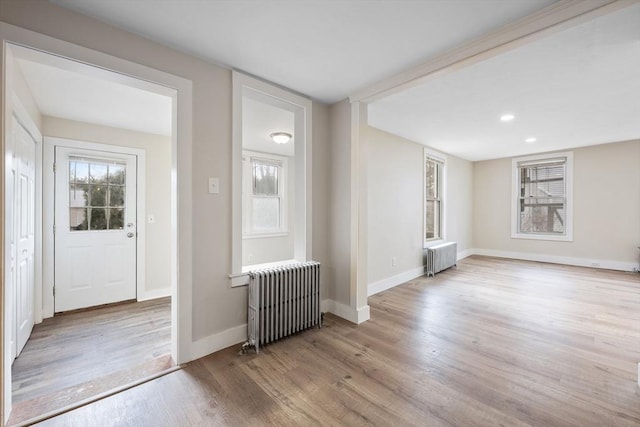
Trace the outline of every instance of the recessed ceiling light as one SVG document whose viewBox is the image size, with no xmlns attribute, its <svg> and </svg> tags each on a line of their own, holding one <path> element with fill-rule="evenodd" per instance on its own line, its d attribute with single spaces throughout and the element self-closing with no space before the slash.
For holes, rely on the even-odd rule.
<svg viewBox="0 0 640 427">
<path fill-rule="evenodd" d="M 514 115 L 510 113 L 505 113 L 507 114 L 503 114 L 500 118 L 501 121 L 506 122 L 512 121 L 515 117 Z"/>
<path fill-rule="evenodd" d="M 529 143 L 533 143 L 537 141 L 538 140 L 534 137 L 530 137 L 524 140 L 526 141 L 524 142 Z"/>
<path fill-rule="evenodd" d="M 275 142 L 279 144 L 286 144 L 292 137 L 292 135 L 288 133 L 284 132 L 277 132 L 270 134 L 271 139 Z"/>
</svg>

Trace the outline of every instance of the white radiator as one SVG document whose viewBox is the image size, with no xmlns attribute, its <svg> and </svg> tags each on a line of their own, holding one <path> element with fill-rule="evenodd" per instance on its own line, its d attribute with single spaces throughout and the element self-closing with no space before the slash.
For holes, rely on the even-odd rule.
<svg viewBox="0 0 640 427">
<path fill-rule="evenodd" d="M 312 261 L 250 272 L 248 312 L 248 340 L 243 346 L 243 351 L 252 345 L 258 354 L 260 346 L 285 337 L 305 329 L 315 326 L 321 327 L 322 315 L 320 309 L 320 263 Z"/>
<path fill-rule="evenodd" d="M 457 246 L 456 242 L 451 242 L 433 246 L 427 249 L 426 258 L 426 266 L 427 276 L 433 276 L 437 273 L 457 264 Z"/>
</svg>

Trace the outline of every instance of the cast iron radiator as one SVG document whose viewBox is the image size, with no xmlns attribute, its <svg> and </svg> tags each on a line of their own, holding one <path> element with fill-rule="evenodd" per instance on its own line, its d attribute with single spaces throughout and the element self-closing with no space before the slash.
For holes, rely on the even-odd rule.
<svg viewBox="0 0 640 427">
<path fill-rule="evenodd" d="M 248 340 L 243 346 L 243 350 L 253 345 L 257 354 L 261 346 L 314 326 L 320 327 L 322 316 L 320 309 L 320 263 L 313 261 L 250 272 L 248 307 Z"/>
<path fill-rule="evenodd" d="M 453 242 L 433 246 L 427 249 L 426 258 L 426 266 L 427 276 L 433 276 L 437 273 L 457 264 L 457 244 Z"/>
</svg>

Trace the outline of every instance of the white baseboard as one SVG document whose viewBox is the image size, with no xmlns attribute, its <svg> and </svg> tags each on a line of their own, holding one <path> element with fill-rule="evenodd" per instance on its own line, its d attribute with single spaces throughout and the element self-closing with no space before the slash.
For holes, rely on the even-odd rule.
<svg viewBox="0 0 640 427">
<path fill-rule="evenodd" d="M 143 301 L 171 296 L 171 288 L 166 288 L 162 289 L 156 289 L 147 291 L 143 291 L 137 295 L 137 301 Z"/>
<path fill-rule="evenodd" d="M 243 324 L 195 341 L 191 345 L 191 360 L 194 360 L 231 346 L 243 343 L 247 340 L 247 324 Z M 321 302 L 321 311 L 325 312 L 329 312 L 356 324 L 361 323 L 369 319 L 370 313 L 368 305 L 357 310 L 355 310 L 348 306 L 330 299 L 326 299 Z"/>
<path fill-rule="evenodd" d="M 243 325 L 236 326 L 216 334 L 211 335 L 193 342 L 191 345 L 191 360 L 194 360 L 231 346 L 245 342 L 247 339 L 247 324 L 241 324 Z"/>
<path fill-rule="evenodd" d="M 487 249 L 470 248 L 460 252 L 457 255 L 457 261 L 473 255 L 478 255 L 525 260 L 587 267 L 626 271 L 632 271 L 639 266 L 633 263 L 608 260 L 604 260 L 577 258 L 543 254 L 502 251 Z M 368 297 L 412 280 L 425 274 L 425 267 L 418 267 L 401 273 L 369 284 L 368 287 Z M 340 316 L 352 321 L 349 317 Z"/>
<path fill-rule="evenodd" d="M 194 360 L 231 346 L 243 343 L 247 340 L 247 323 L 228 329 L 219 333 L 211 335 L 191 343 L 191 360 Z M 356 310 L 344 304 L 332 300 L 326 299 L 321 302 L 321 311 L 325 312 L 329 312 L 345 319 L 353 323 L 359 324 L 369 319 L 370 315 L 369 305 Z"/>
<path fill-rule="evenodd" d="M 371 283 L 368 286 L 367 292 L 368 296 L 373 295 L 391 288 L 421 276 L 425 274 L 425 267 L 421 266 L 387 278 Z"/>
<path fill-rule="evenodd" d="M 460 260 L 468 257 L 475 254 L 475 249 L 471 248 L 457 253 L 457 260 Z"/>
<path fill-rule="evenodd" d="M 421 266 L 372 283 L 368 285 L 368 297 L 394 287 L 421 276 L 425 274 L 425 267 Z M 460 260 L 474 254 L 475 249 L 468 249 L 457 253 L 457 260 Z"/>
<path fill-rule="evenodd" d="M 359 324 L 364 322 L 370 319 L 370 307 L 371 306 L 367 305 L 366 306 L 358 308 L 357 311 L 357 322 L 355 323 Z"/>
<path fill-rule="evenodd" d="M 358 324 L 370 319 L 370 309 L 368 305 L 360 308 L 356 310 L 345 304 L 330 299 L 326 299 L 321 301 L 321 312 L 328 312 L 349 321 Z"/>
<path fill-rule="evenodd" d="M 634 268 L 638 268 L 637 264 L 632 262 L 625 262 L 609 260 L 592 259 L 561 256 L 544 254 L 503 251 L 488 249 L 477 249 L 472 249 L 473 254 L 477 255 L 524 260 L 560 264 L 585 267 L 606 269 L 622 271 L 634 271 Z"/>
</svg>

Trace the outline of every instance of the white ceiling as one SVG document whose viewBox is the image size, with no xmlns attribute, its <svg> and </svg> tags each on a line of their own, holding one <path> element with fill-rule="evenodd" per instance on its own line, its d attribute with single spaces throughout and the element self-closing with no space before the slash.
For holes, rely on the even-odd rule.
<svg viewBox="0 0 640 427">
<path fill-rule="evenodd" d="M 46 54 L 36 52 L 24 53 L 29 59 L 20 56 L 24 50 L 17 52 L 17 62 L 40 111 L 43 115 L 154 134 L 171 136 L 172 112 L 172 99 L 166 96 L 106 79 L 104 75 L 96 76 L 86 70 L 86 66 Z M 76 72 L 66 68 L 77 68 Z"/>
<path fill-rule="evenodd" d="M 329 103 L 344 98 L 363 88 L 551 4 L 553 0 L 370 1 L 282 0 L 243 1 L 147 0 L 51 0 L 58 3 L 213 62 L 234 67 Z M 470 160 L 480 160 L 639 138 L 640 114 L 640 6 L 636 5 L 432 80 L 369 105 L 369 124 L 403 137 Z M 19 62 L 43 114 L 105 125 L 169 135 L 171 109 L 170 99 L 85 70 L 41 62 L 28 56 Z M 247 148 L 268 152 L 266 137 L 276 129 L 285 130 L 290 114 L 247 102 L 249 127 L 245 127 Z M 501 123 L 498 118 L 505 111 L 517 115 L 512 123 Z M 290 156 L 293 144 L 278 148 Z M 538 139 L 533 145 L 523 141 L 532 135 Z"/>
<path fill-rule="evenodd" d="M 481 160 L 635 139 L 640 138 L 640 5 L 635 5 L 585 23 L 509 52 L 429 81 L 418 87 L 391 96 L 369 105 L 369 124 L 392 133 L 469 160 Z M 507 111 L 517 116 L 512 122 L 504 123 L 498 119 Z M 537 142 L 530 144 L 524 143 L 527 137 L 537 137 Z"/>
<path fill-rule="evenodd" d="M 224 0 L 212 1 L 190 0 L 52 0 L 53 2 L 215 63 L 242 70 L 327 103 L 336 102 L 371 84 L 388 77 L 551 4 L 556 0 L 460 0 L 456 1 L 372 0 L 344 1 L 312 0 Z"/>
</svg>

